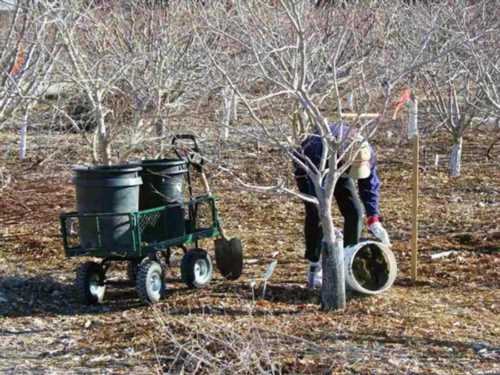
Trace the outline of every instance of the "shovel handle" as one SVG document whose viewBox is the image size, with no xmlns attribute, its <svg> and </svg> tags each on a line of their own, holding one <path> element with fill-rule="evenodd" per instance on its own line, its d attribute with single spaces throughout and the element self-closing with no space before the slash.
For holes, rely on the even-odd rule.
<svg viewBox="0 0 500 375">
<path fill-rule="evenodd" d="M 224 229 L 223 230 L 222 224 L 221 226 L 219 222 L 219 232 L 223 240 L 227 242 L 228 241 L 230 240 L 226 237 Z"/>
<path fill-rule="evenodd" d="M 200 171 L 200 172 L 203 184 L 205 190 L 207 195 L 211 195 L 211 190 L 205 173 L 203 168 L 201 166 Z M 229 241 L 229 240 L 226 236 L 225 232 L 219 218 L 217 218 L 218 224 L 218 230 L 221 236 L 224 241 Z"/>
<path fill-rule="evenodd" d="M 208 180 L 203 169 L 204 168 L 200 168 L 200 172 L 204 188 L 207 195 L 211 195 L 211 190 L 209 185 Z"/>
</svg>

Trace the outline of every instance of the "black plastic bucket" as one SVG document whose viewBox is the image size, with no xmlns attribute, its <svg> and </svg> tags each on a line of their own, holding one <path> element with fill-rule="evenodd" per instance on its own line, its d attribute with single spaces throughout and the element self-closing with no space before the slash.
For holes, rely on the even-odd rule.
<svg viewBox="0 0 500 375">
<path fill-rule="evenodd" d="M 147 242 L 155 242 L 182 236 L 185 234 L 184 203 L 184 195 L 183 190 L 185 175 L 187 172 L 187 163 L 179 159 L 149 159 L 130 163 L 132 165 L 137 165 L 142 167 L 140 174 L 143 180 L 143 184 L 140 189 L 139 200 L 139 208 L 141 211 L 162 206 L 168 206 L 165 212 L 163 212 L 158 221 L 153 221 L 149 220 L 148 225 L 143 226 L 142 239 Z"/>
<path fill-rule="evenodd" d="M 142 179 L 138 173 L 143 169 L 139 166 L 125 165 L 116 165 L 114 166 L 78 166 L 72 169 L 74 173 L 73 182 L 76 187 L 76 193 L 77 209 L 80 214 L 91 213 L 102 213 L 123 214 L 125 215 L 100 216 L 97 221 L 95 217 L 81 218 L 79 229 L 81 246 L 85 249 L 95 248 L 100 245 L 109 252 L 127 252 L 133 249 L 133 238 L 128 213 L 139 210 L 139 188 L 142 184 Z M 101 241 L 99 245 L 99 236 Z"/>
</svg>

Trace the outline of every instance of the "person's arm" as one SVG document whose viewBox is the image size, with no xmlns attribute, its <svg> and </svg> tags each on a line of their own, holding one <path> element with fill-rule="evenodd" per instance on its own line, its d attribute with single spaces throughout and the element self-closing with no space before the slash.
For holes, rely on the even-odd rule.
<svg viewBox="0 0 500 375">
<path fill-rule="evenodd" d="M 376 157 L 372 147 L 371 173 L 369 177 L 365 179 L 358 179 L 358 188 L 359 194 L 365 208 L 367 216 L 367 225 L 370 232 L 383 243 L 387 245 L 391 245 L 389 236 L 382 224 L 380 220 L 380 210 L 379 206 L 380 196 L 380 187 L 381 185 L 376 166 Z"/>
<path fill-rule="evenodd" d="M 371 168 L 371 172 L 368 178 L 358 180 L 358 187 L 359 195 L 364 206 L 369 221 L 372 218 L 381 216 L 380 215 L 379 203 L 380 199 L 380 188 L 381 184 L 377 173 L 377 169 L 375 163 L 373 163 Z"/>
</svg>

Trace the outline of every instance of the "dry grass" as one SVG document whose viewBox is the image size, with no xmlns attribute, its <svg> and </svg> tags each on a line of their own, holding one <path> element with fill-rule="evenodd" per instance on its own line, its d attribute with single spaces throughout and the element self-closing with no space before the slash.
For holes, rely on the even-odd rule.
<svg viewBox="0 0 500 375">
<path fill-rule="evenodd" d="M 444 165 L 433 168 L 434 153 L 444 153 L 446 139 L 425 139 L 426 163 L 423 167 L 419 282 L 413 286 L 409 279 L 410 179 L 410 147 L 383 138 L 386 133 L 381 131 L 378 139 L 381 177 L 383 181 L 383 214 L 392 237 L 400 271 L 395 286 L 383 295 L 366 298 L 352 296 L 345 312 L 325 314 L 318 309 L 319 294 L 305 289 L 305 263 L 302 258 L 302 203 L 285 197 L 266 196 L 237 192 L 230 180 L 222 176 L 212 179 L 215 192 L 224 199 L 220 202 L 221 214 L 229 231 L 242 237 L 246 248 L 245 273 L 239 281 L 229 283 L 217 275 L 208 289 L 188 291 L 178 280 L 178 267 L 173 267 L 169 275 L 169 297 L 155 307 L 141 306 L 133 289 L 121 284 L 112 285 L 103 306 L 85 307 L 76 303 L 71 285 L 78 259 L 64 259 L 58 229 L 58 213 L 74 208 L 74 192 L 69 180 L 71 164 L 83 161 L 73 141 L 47 163 L 41 163 L 53 150 L 40 148 L 36 157 L 20 163 L 12 159 L 14 135 L 2 133 L 3 174 L 10 176 L 10 182 L 0 193 L 0 373 L 134 373 L 168 372 L 203 373 L 336 373 L 491 374 L 500 372 L 500 329 L 498 324 L 500 268 L 498 209 L 500 202 L 500 172 L 496 163 L 486 160 L 482 136 L 466 141 L 463 177 L 449 180 Z M 265 148 L 255 152 L 255 159 L 238 154 L 235 163 L 251 179 L 266 181 L 287 165 L 270 167 L 261 161 L 278 156 Z M 263 300 L 250 284 L 275 258 L 279 262 Z M 431 262 L 430 253 L 454 249 L 456 254 Z M 115 269 L 110 276 L 115 280 L 124 276 L 123 269 Z M 212 250 L 209 242 L 202 244 Z"/>
</svg>

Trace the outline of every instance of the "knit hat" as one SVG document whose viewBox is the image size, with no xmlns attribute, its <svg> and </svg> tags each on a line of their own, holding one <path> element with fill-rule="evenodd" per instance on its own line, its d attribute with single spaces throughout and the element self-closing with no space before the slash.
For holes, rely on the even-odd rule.
<svg viewBox="0 0 500 375">
<path fill-rule="evenodd" d="M 369 143 L 365 141 L 361 145 L 360 149 L 356 155 L 348 173 L 351 178 L 356 179 L 364 179 L 369 177 L 371 173 L 370 162 L 371 156 L 371 152 L 370 148 Z"/>
</svg>

